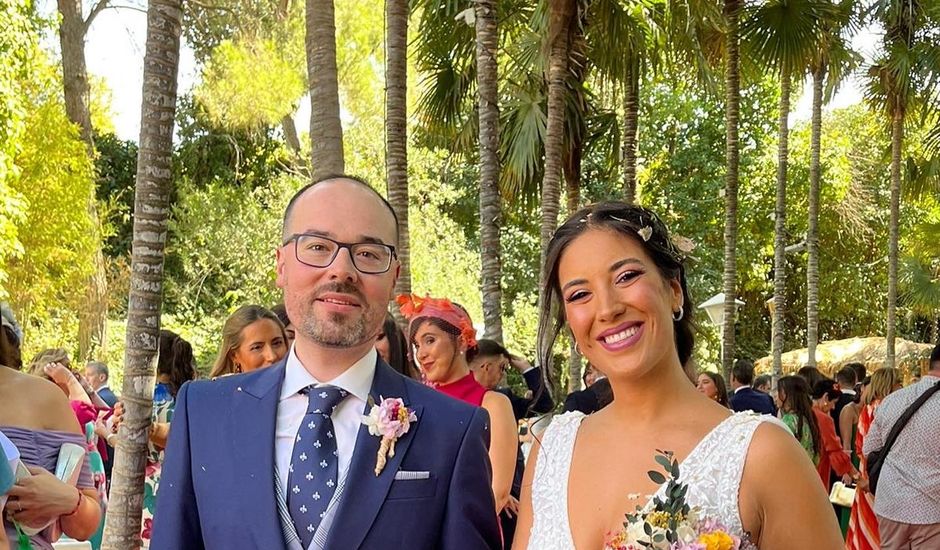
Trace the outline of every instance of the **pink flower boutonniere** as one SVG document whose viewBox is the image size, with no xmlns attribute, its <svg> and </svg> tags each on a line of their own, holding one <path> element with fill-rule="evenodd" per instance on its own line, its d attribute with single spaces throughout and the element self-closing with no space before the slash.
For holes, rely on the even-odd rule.
<svg viewBox="0 0 940 550">
<path fill-rule="evenodd" d="M 417 421 L 417 417 L 414 411 L 405 406 L 403 400 L 399 398 L 381 398 L 381 403 L 373 404 L 368 415 L 363 415 L 361 420 L 369 429 L 369 434 L 382 437 L 376 460 L 375 475 L 379 475 L 385 467 L 388 457 L 395 457 L 395 445 L 398 439 L 409 431 L 411 424 Z"/>
</svg>

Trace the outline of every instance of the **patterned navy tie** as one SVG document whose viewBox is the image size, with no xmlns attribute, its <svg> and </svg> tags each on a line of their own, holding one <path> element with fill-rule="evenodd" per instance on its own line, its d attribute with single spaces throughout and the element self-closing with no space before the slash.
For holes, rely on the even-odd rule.
<svg viewBox="0 0 940 550">
<path fill-rule="evenodd" d="M 295 529 L 301 540 L 303 548 L 308 548 L 316 530 L 324 516 L 336 489 L 338 472 L 338 455 L 333 423 L 331 417 L 335 408 L 349 394 L 345 390 L 332 386 L 315 387 L 310 385 L 299 392 L 308 396 L 308 407 L 297 433 L 293 449 L 288 478 L 287 504 Z"/>
</svg>

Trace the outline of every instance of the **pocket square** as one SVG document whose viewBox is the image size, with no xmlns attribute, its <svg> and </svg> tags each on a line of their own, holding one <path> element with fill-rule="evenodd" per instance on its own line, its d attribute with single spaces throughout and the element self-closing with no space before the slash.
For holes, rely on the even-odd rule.
<svg viewBox="0 0 940 550">
<path fill-rule="evenodd" d="M 395 480 L 418 480 L 429 479 L 431 473 L 427 471 L 412 471 L 398 470 L 395 475 Z"/>
</svg>

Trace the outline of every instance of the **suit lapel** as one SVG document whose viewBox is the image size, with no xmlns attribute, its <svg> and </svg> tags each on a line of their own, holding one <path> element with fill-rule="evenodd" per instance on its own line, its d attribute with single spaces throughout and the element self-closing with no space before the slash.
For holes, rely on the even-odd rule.
<svg viewBox="0 0 940 550">
<path fill-rule="evenodd" d="M 380 437 L 371 435 L 365 425 L 360 427 L 346 480 L 346 484 L 336 519 L 329 531 L 326 548 L 356 549 L 360 546 L 375 520 L 404 457 L 408 451 L 414 436 L 414 432 L 420 425 L 422 409 L 409 402 L 404 378 L 378 359 L 370 397 L 378 404 L 382 398 L 399 397 L 416 413 L 418 420 L 408 433 L 396 441 L 395 456 L 389 458 L 379 477 L 373 473 L 380 444 Z"/>
<path fill-rule="evenodd" d="M 247 518 L 258 548 L 278 548 L 284 545 L 281 523 L 278 517 L 274 483 L 275 430 L 280 390 L 285 371 L 285 361 L 262 370 L 256 374 L 247 376 L 234 393 L 230 429 L 233 447 L 230 451 L 236 462 L 233 467 L 237 469 L 235 478 L 241 485 L 239 503 L 243 512 L 240 516 Z"/>
</svg>

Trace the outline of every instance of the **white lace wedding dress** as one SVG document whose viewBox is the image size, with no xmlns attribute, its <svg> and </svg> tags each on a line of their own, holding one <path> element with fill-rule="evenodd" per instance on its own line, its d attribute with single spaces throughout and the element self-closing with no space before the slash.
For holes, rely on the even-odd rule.
<svg viewBox="0 0 940 550">
<path fill-rule="evenodd" d="M 743 531 L 738 506 L 738 497 L 740 482 L 749 445 L 755 430 L 763 421 L 780 422 L 772 417 L 747 412 L 734 414 L 723 421 L 704 437 L 680 465 L 680 481 L 689 485 L 687 501 L 691 506 L 700 508 L 703 515 L 720 521 L 734 534 L 742 537 Z M 568 485 L 570 465 L 578 429 L 585 415 L 579 412 L 572 412 L 555 417 L 543 435 L 537 461 L 532 490 L 533 522 L 528 548 L 532 550 L 571 550 L 575 548 L 570 529 L 568 511 Z M 661 486 L 655 496 L 664 497 L 665 486 Z"/>
</svg>

